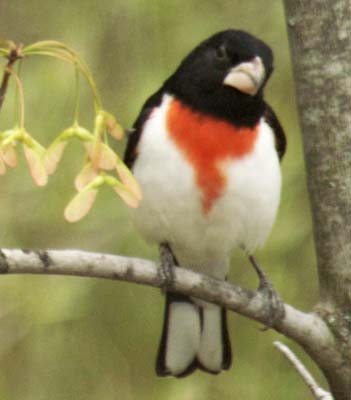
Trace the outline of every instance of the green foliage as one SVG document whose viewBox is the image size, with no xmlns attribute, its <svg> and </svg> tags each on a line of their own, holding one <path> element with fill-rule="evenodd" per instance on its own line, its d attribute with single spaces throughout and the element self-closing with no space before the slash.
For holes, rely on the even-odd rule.
<svg viewBox="0 0 351 400">
<path fill-rule="evenodd" d="M 230 329 L 234 351 L 234 366 L 229 372 L 213 377 L 199 372 L 183 380 L 156 378 L 153 368 L 162 321 L 163 300 L 158 290 L 123 283 L 74 278 L 16 276 L 0 278 L 0 398 L 5 400 L 120 399 L 258 399 L 262 400 L 307 398 L 307 391 L 294 371 L 272 345 L 278 335 L 270 331 L 261 333 L 257 324 L 233 314 L 230 318 Z M 175 68 L 184 55 L 200 41 L 216 31 L 233 27 L 247 30 L 267 41 L 274 49 L 276 70 L 267 88 L 267 98 L 277 113 L 288 135 L 288 153 L 283 162 L 284 187 L 279 216 L 269 241 L 257 256 L 285 300 L 305 310 L 313 307 L 317 297 L 317 285 L 310 220 L 303 168 L 302 150 L 297 122 L 283 9 L 280 1 L 258 2 L 254 0 L 191 0 L 183 1 L 139 0 L 35 1 L 14 0 L 0 3 L 1 35 L 17 42 L 33 43 L 48 37 L 70 44 L 87 60 L 103 96 L 105 107 L 117 115 L 123 127 L 130 127 L 143 102 Z M 18 167 L 0 178 L 1 190 L 0 194 L 1 246 L 29 248 L 78 248 L 150 258 L 157 258 L 157 249 L 144 243 L 129 222 L 127 207 L 110 191 L 102 190 L 91 213 L 78 224 L 68 224 L 62 217 L 62 211 L 72 196 L 72 181 L 84 164 L 81 180 L 90 171 L 78 140 L 70 144 L 58 169 L 45 188 L 37 190 L 29 180 L 20 153 Z M 26 96 L 26 131 L 36 132 L 35 139 L 41 143 L 55 143 L 51 132 L 67 132 L 67 127 L 72 127 L 72 111 L 75 107 L 75 74 L 63 63 L 33 57 L 23 61 L 20 77 Z M 256 287 L 256 278 L 242 254 L 234 253 L 230 280 L 248 287 Z M 89 126 L 94 105 L 87 86 L 80 85 L 80 126 Z M 9 90 L 0 117 L 0 132 L 13 125 L 14 90 Z M 123 144 L 117 142 L 109 146 L 122 155 Z M 298 353 L 311 368 L 303 353 Z"/>
</svg>

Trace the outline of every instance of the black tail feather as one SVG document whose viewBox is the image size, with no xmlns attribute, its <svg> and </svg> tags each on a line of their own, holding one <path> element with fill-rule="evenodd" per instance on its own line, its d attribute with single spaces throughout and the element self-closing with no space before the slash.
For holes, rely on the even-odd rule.
<svg viewBox="0 0 351 400">
<path fill-rule="evenodd" d="M 168 336 L 169 314 L 170 305 L 175 302 L 181 302 L 194 304 L 192 300 L 188 296 L 167 292 L 166 293 L 166 300 L 162 333 L 157 356 L 155 369 L 158 376 L 163 377 L 173 375 L 171 371 L 167 368 L 166 363 L 167 339 Z M 224 307 L 221 311 L 221 321 L 222 343 L 223 347 L 222 370 L 228 370 L 232 363 L 232 353 L 227 324 L 227 313 Z M 186 369 L 176 376 L 178 378 L 186 377 L 194 372 L 197 368 L 212 374 L 217 374 L 221 371 L 214 371 L 210 370 L 201 364 L 195 356 L 193 360 Z M 199 308 L 200 312 L 200 316 L 202 316 L 202 308 Z"/>
<path fill-rule="evenodd" d="M 224 308 L 222 308 L 221 313 L 222 338 L 223 350 L 223 360 L 222 367 L 224 370 L 228 370 L 231 367 L 232 363 L 232 355 L 231 344 L 228 330 L 227 321 L 227 310 Z"/>
<path fill-rule="evenodd" d="M 158 376 L 163 377 L 173 375 L 179 378 L 187 376 L 194 372 L 197 368 L 213 374 L 217 374 L 221 371 L 216 371 L 210 370 L 203 365 L 202 364 L 195 355 L 193 360 L 190 360 L 189 365 L 181 372 L 175 375 L 166 365 L 167 342 L 169 335 L 170 307 L 172 303 L 189 303 L 195 306 L 199 310 L 200 326 L 201 331 L 203 331 L 203 308 L 196 305 L 189 296 L 168 292 L 166 292 L 166 299 L 162 332 L 157 355 L 155 369 Z M 229 334 L 227 324 L 227 314 L 226 309 L 222 308 L 221 311 L 221 328 L 222 358 L 221 369 L 225 370 L 229 369 L 232 363 L 232 354 Z M 172 254 L 173 260 L 173 267 L 179 266 L 178 261 L 168 243 L 162 243 L 161 246 L 163 246 Z"/>
<path fill-rule="evenodd" d="M 172 374 L 166 366 L 166 358 L 167 340 L 168 334 L 169 312 L 170 304 L 174 302 L 184 302 L 193 303 L 191 299 L 187 296 L 181 294 L 177 294 L 169 292 L 166 292 L 166 298 L 164 316 L 163 324 L 162 333 L 157 355 L 155 369 L 158 376 L 163 377 L 168 376 Z M 179 377 L 177 378 L 185 377 L 191 374 L 198 367 L 198 363 L 195 357 L 193 362 L 189 365 L 187 369 L 180 374 L 175 377 Z"/>
</svg>

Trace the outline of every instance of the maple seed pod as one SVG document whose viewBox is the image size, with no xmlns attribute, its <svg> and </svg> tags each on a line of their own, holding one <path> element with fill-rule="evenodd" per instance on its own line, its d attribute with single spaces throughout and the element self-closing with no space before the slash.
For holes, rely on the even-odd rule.
<svg viewBox="0 0 351 400">
<path fill-rule="evenodd" d="M 126 187 L 122 184 L 117 185 L 116 183 L 113 187 L 115 191 L 128 206 L 132 208 L 137 208 L 139 205 L 140 201 L 136 197 L 134 193 L 133 193 Z"/>
<path fill-rule="evenodd" d="M 79 191 L 83 190 L 86 185 L 87 185 L 96 178 L 98 174 L 96 170 L 95 170 L 90 162 L 87 162 L 77 176 L 75 180 L 75 186 L 78 191 Z"/>
<path fill-rule="evenodd" d="M 76 222 L 78 221 L 88 214 L 95 200 L 98 190 L 93 188 L 89 188 L 84 189 L 77 194 L 70 202 L 65 209 L 64 213 L 65 219 L 69 222 Z"/>
<path fill-rule="evenodd" d="M 65 148 L 67 144 L 67 141 L 59 141 L 57 142 L 52 144 L 47 150 L 44 157 L 44 164 L 46 168 L 48 174 L 50 175 L 54 173 L 62 157 Z"/>
<path fill-rule="evenodd" d="M 5 164 L 11 168 L 15 168 L 17 165 L 17 155 L 14 144 L 10 144 L 6 146 L 0 151 L 1 152 L 1 156 Z"/>
<path fill-rule="evenodd" d="M 93 142 L 86 142 L 84 145 L 89 156 L 93 164 L 96 169 L 111 170 L 115 168 L 117 161 L 117 157 L 113 150 L 109 146 L 104 143 L 100 141 Z"/>
<path fill-rule="evenodd" d="M 106 128 L 108 132 L 111 136 L 117 140 L 121 140 L 122 139 L 124 135 L 124 131 L 122 127 L 117 121 L 115 117 L 111 114 L 105 111 L 104 112 L 104 117 Z"/>
<path fill-rule="evenodd" d="M 127 187 L 133 194 L 138 202 L 140 202 L 142 198 L 142 194 L 141 189 L 139 184 L 131 172 L 128 168 L 124 163 L 120 161 L 116 166 L 116 171 L 125 187 Z"/>
<path fill-rule="evenodd" d="M 39 186 L 44 186 L 47 184 L 48 178 L 47 172 L 43 162 L 42 157 L 39 156 L 37 152 L 28 146 L 23 142 L 23 147 L 25 156 L 29 167 L 30 173 L 35 184 Z"/>
</svg>

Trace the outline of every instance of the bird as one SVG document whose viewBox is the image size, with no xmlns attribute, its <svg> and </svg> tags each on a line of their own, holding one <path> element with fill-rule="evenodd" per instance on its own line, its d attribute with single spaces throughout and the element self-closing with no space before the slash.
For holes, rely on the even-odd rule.
<svg viewBox="0 0 351 400">
<path fill-rule="evenodd" d="M 227 280 L 231 253 L 236 249 L 241 249 L 251 257 L 256 249 L 264 244 L 275 220 L 280 200 L 281 186 L 281 173 L 280 162 L 286 150 L 286 139 L 284 131 L 275 113 L 264 99 L 264 88 L 273 70 L 273 54 L 271 48 L 260 39 L 243 30 L 228 29 L 214 34 L 195 47 L 156 92 L 147 99 L 129 134 L 124 160 L 140 184 L 143 197 L 139 207 L 131 211 L 131 218 L 144 240 L 160 245 L 161 257 L 167 260 L 167 254 L 175 268 L 182 267 L 222 280 Z M 185 377 L 198 369 L 215 375 L 231 367 L 232 353 L 225 309 L 205 301 L 166 290 L 163 327 L 156 362 L 157 376 Z"/>
</svg>

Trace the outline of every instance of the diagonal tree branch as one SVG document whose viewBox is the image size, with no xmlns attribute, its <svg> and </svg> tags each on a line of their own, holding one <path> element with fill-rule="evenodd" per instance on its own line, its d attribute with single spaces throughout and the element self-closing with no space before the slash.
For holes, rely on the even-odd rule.
<svg viewBox="0 0 351 400">
<path fill-rule="evenodd" d="M 15 62 L 19 59 L 23 57 L 20 52 L 21 50 L 21 46 L 15 46 L 11 51 L 7 58 L 8 58 L 8 61 L 5 67 L 0 87 L 0 108 L 1 108 L 4 101 L 11 73 L 11 69 L 12 69 Z"/>
<path fill-rule="evenodd" d="M 158 287 L 164 286 L 165 282 L 156 263 L 148 260 L 115 255 L 87 252 L 76 250 L 35 250 L 1 249 L 0 254 L 0 274 L 51 274 L 120 280 Z M 167 285 L 167 289 L 215 303 L 266 325 L 269 323 L 269 304 L 260 292 L 256 292 L 182 268 L 175 268 L 171 289 Z M 285 317 L 274 326 L 275 330 L 294 340 L 302 346 L 320 366 L 329 365 L 332 359 L 336 368 L 342 368 L 342 362 L 334 345 L 334 339 L 324 321 L 315 313 L 304 313 L 285 303 Z"/>
</svg>

